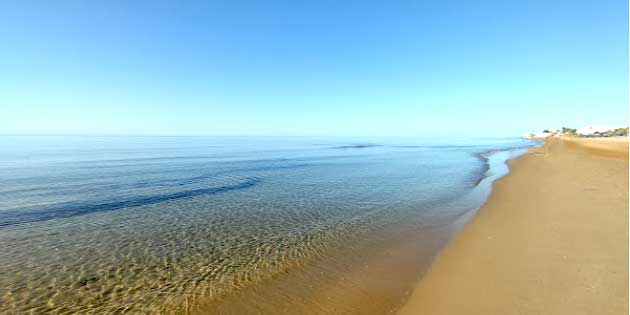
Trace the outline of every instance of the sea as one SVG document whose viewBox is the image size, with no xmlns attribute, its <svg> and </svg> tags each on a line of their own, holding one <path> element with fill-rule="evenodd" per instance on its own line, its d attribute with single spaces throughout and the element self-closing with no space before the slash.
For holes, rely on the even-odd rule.
<svg viewBox="0 0 630 315">
<path fill-rule="evenodd" d="M 159 137 L 137 136 L 0 136 L 0 314 L 392 314 L 403 302 L 440 250 L 488 199 L 494 181 L 509 172 L 506 162 L 540 143 L 517 138 L 311 137 Z"/>
</svg>

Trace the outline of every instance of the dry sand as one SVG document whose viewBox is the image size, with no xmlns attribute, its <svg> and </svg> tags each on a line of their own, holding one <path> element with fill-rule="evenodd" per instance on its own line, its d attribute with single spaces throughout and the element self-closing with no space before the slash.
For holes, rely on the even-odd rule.
<svg viewBox="0 0 630 315">
<path fill-rule="evenodd" d="M 552 138 L 542 147 L 534 149 L 522 157 L 509 163 L 512 170 L 510 174 L 497 182 L 491 198 L 475 217 L 438 257 L 427 274 L 414 290 L 408 303 L 401 309 L 400 314 L 572 314 L 628 314 L 628 139 L 564 139 Z"/>
</svg>

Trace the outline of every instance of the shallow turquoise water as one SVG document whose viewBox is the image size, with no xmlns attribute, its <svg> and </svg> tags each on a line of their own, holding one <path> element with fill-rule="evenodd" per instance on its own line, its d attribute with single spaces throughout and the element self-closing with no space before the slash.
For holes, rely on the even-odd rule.
<svg viewBox="0 0 630 315">
<path fill-rule="evenodd" d="M 0 228 L 0 313 L 92 313 L 97 314 L 162 312 L 166 314 L 182 312 L 182 304 L 231 292 L 296 264 L 307 263 L 337 246 L 352 247 L 357 235 L 373 235 L 381 237 L 406 224 L 421 224 L 439 218 L 452 221 L 484 201 L 491 183 L 479 182 L 488 173 L 489 161 L 500 167 L 514 150 L 536 144 L 518 139 L 319 138 L 161 137 L 6 137 L 0 137 Z M 488 160 L 487 152 L 498 153 Z M 470 194 L 481 189 L 484 193 Z"/>
</svg>

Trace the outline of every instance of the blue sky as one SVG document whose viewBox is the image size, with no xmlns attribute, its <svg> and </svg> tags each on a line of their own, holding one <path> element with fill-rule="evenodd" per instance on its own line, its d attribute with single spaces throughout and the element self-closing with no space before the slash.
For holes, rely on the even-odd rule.
<svg viewBox="0 0 630 315">
<path fill-rule="evenodd" d="M 598 1 L 281 1 L 249 1 L 6 1 L 0 4 L 0 134 L 237 135 L 447 136 L 451 135 L 510 136 L 541 128 L 595 124 L 628 124 L 628 5 L 626 0 Z"/>
</svg>

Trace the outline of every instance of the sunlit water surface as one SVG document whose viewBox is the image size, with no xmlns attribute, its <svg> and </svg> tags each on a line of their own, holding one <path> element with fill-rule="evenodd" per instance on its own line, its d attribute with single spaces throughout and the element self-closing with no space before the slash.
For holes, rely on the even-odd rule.
<svg viewBox="0 0 630 315">
<path fill-rule="evenodd" d="M 535 143 L 514 139 L 314 138 L 161 137 L 5 137 L 0 141 L 0 314 L 176 314 L 193 312 L 202 304 L 211 309 L 214 303 L 246 289 L 264 285 L 279 274 L 296 273 L 330 257 L 353 253 L 346 259 L 334 259 L 334 264 L 351 270 L 358 261 L 371 259 L 371 249 L 404 232 L 415 235 L 432 226 L 447 226 L 480 206 L 488 195 L 493 180 L 508 171 L 503 161 Z M 251 298 L 251 311 L 280 309 L 285 302 Z M 318 286 L 318 276 L 309 279 L 308 286 Z M 334 313 L 322 303 L 319 313 Z M 269 284 L 273 290 L 282 291 L 284 286 Z M 325 281 L 345 276 L 332 274 Z M 281 296 L 291 298 L 292 292 L 283 292 Z"/>
</svg>

